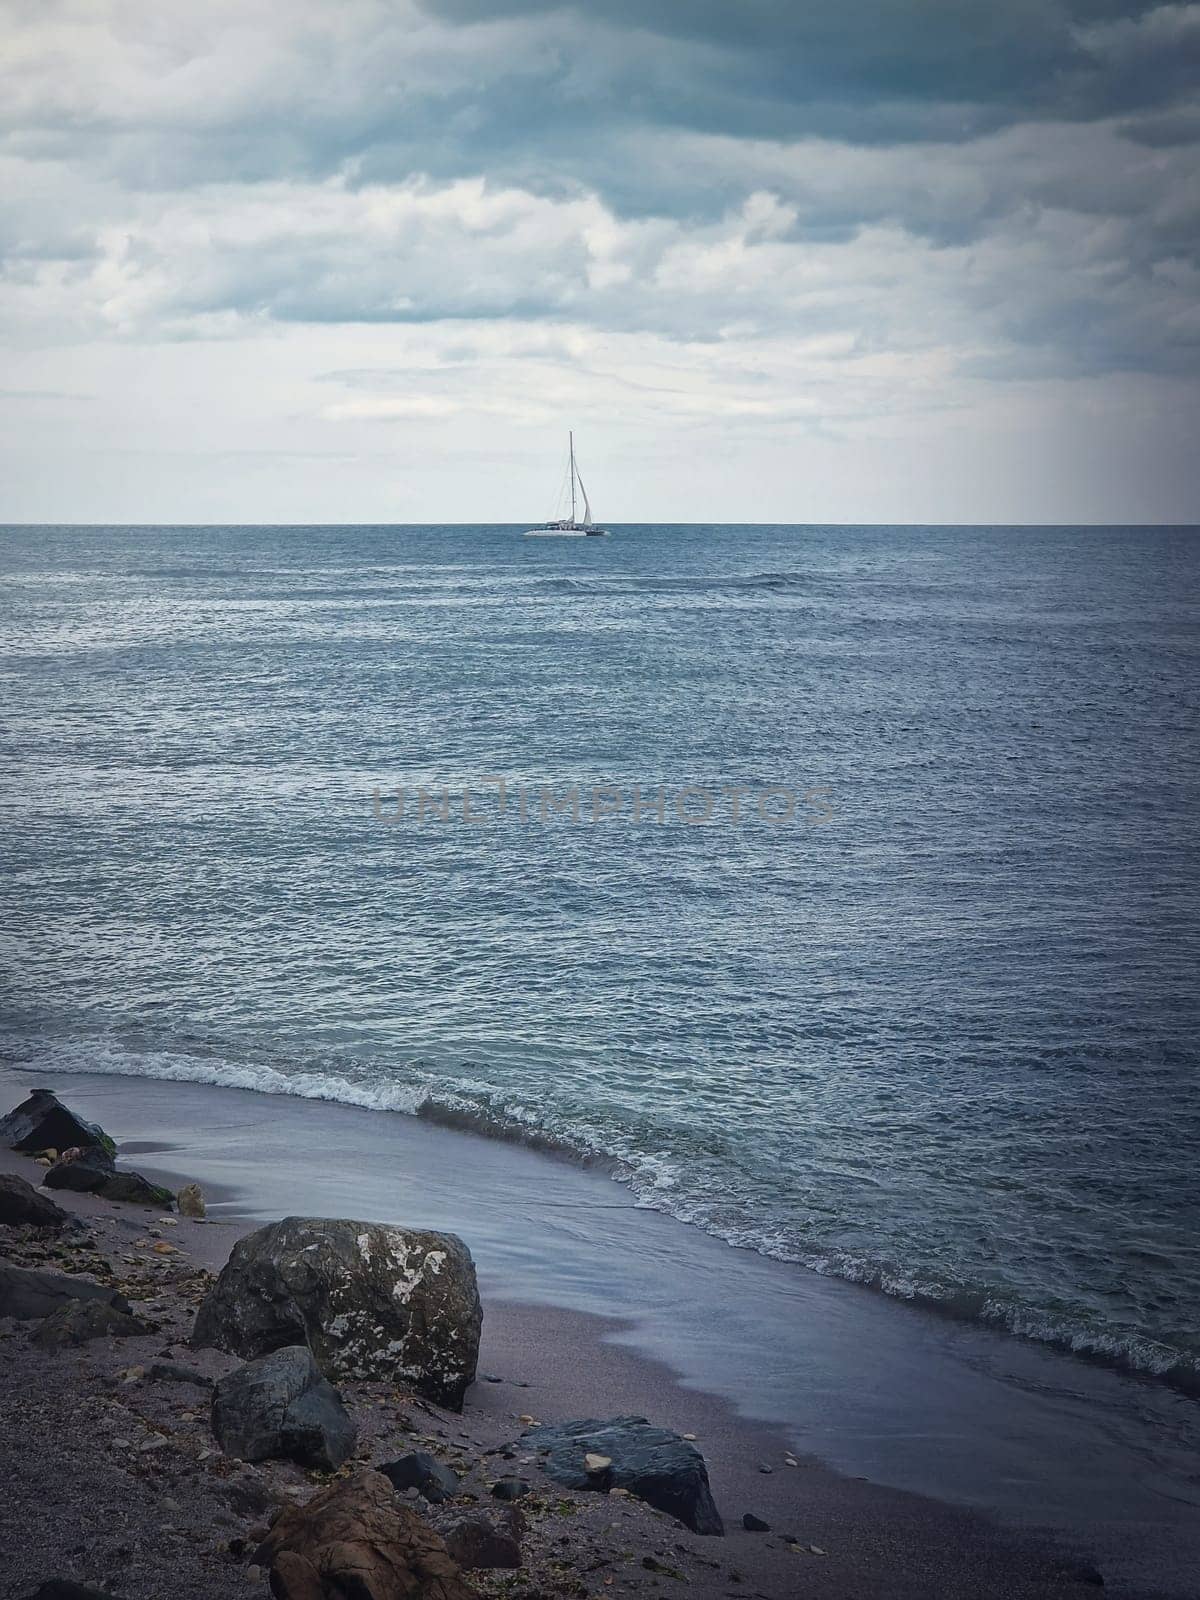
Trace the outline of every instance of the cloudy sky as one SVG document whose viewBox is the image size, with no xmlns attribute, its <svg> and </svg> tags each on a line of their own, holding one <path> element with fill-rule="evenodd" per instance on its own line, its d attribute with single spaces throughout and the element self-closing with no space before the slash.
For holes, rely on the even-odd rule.
<svg viewBox="0 0 1200 1600">
<path fill-rule="evenodd" d="M 0 0 L 0 521 L 524 521 L 552 510 L 567 426 L 575 426 L 597 511 L 608 521 L 1199 521 L 1200 6 L 1118 0 L 212 0 Z"/>
</svg>

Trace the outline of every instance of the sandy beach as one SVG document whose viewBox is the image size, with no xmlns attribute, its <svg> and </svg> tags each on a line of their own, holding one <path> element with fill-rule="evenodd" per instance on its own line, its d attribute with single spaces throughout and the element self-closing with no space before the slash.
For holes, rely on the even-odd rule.
<svg viewBox="0 0 1200 1600">
<path fill-rule="evenodd" d="M 800 1448 L 786 1424 L 752 1421 L 722 1396 L 682 1382 L 677 1371 L 645 1354 L 630 1322 L 532 1298 L 530 1286 L 547 1265 L 505 1278 L 489 1240 L 503 1235 L 504 1195 L 494 1195 L 492 1216 L 478 1215 L 481 1267 L 485 1319 L 478 1372 L 460 1416 L 390 1386 L 357 1382 L 339 1386 L 360 1431 L 354 1466 L 390 1460 L 417 1444 L 462 1472 L 463 1505 L 487 1506 L 506 1449 L 534 1487 L 524 1503 L 520 1570 L 471 1574 L 479 1592 L 530 1595 L 687 1592 L 701 1595 L 928 1596 L 1045 1597 L 1096 1592 L 1096 1554 L 1058 1531 L 1008 1528 L 971 1510 L 834 1471 Z M 224 1457 L 209 1432 L 207 1388 L 154 1376 L 155 1362 L 177 1363 L 210 1380 L 240 1364 L 234 1356 L 188 1347 L 196 1304 L 237 1238 L 266 1218 L 283 1214 L 267 1128 L 297 1105 L 245 1094 L 232 1096 L 259 1137 L 260 1168 L 241 1194 L 215 1180 L 198 1125 L 195 1148 L 156 1149 L 144 1126 L 124 1141 L 112 1113 L 134 1093 L 158 1108 L 149 1120 L 165 1126 L 168 1101 L 198 1093 L 185 1086 L 94 1082 L 55 1086 L 81 1114 L 99 1115 L 119 1139 L 122 1161 L 174 1187 L 202 1172 L 210 1207 L 206 1222 L 67 1193 L 55 1194 L 84 1224 L 79 1231 L 47 1238 L 27 1229 L 5 1229 L 4 1254 L 19 1265 L 49 1265 L 115 1283 L 156 1331 L 146 1338 L 100 1339 L 73 1351 L 45 1352 L 30 1343 L 28 1324 L 6 1323 L 2 1456 L 7 1480 L 4 1596 L 25 1596 L 50 1577 L 69 1577 L 138 1600 L 171 1594 L 199 1599 L 266 1592 L 264 1574 L 247 1566 L 273 1505 L 311 1494 L 323 1476 L 280 1461 L 245 1467 Z M 724 1538 L 702 1537 L 635 1499 L 562 1491 L 531 1463 L 520 1436 L 528 1423 L 631 1414 L 697 1438 L 727 1530 Z M 386 1119 L 412 1152 L 428 1137 L 466 1164 L 497 1153 L 490 1143 L 400 1118 Z M 1186 1592 L 1125 1579 L 1109 1568 L 1105 1592 L 1132 1596 Z M 43 1170 L 28 1157 L 5 1150 L 1 1167 L 37 1183 Z M 534 1200 L 515 1191 L 507 1228 Z M 24 1087 L 5 1073 L 6 1109 Z M 305 1106 L 302 1115 L 341 1115 L 347 1108 Z M 768 1524 L 768 1532 L 743 1530 L 745 1512 Z M 221 1091 L 205 1090 L 217 1123 Z M 586 1219 L 573 1212 L 569 1229 L 587 1232 Z M 303 1199 L 302 1166 L 289 1174 Z M 562 1181 L 593 1178 L 567 1170 Z M 675 1308 L 684 1328 L 690 1307 Z"/>
</svg>

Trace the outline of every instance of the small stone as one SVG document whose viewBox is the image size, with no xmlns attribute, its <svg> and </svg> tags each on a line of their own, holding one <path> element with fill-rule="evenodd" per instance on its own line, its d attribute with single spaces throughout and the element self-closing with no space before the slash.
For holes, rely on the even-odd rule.
<svg viewBox="0 0 1200 1600">
<path fill-rule="evenodd" d="M 773 1473 L 773 1468 L 769 1465 L 765 1463 L 759 1463 L 758 1470 L 761 1474 L 770 1475 Z"/>
<path fill-rule="evenodd" d="M 494 1498 L 508 1502 L 515 1501 L 524 1497 L 531 1492 L 530 1484 L 525 1480 L 514 1477 L 507 1477 L 496 1481 L 491 1487 L 491 1493 Z"/>
<path fill-rule="evenodd" d="M 770 1527 L 769 1523 L 748 1512 L 743 1515 L 742 1524 L 744 1530 L 751 1532 L 770 1532 Z"/>
<path fill-rule="evenodd" d="M 584 1457 L 584 1463 L 585 1471 L 590 1475 L 602 1473 L 612 1465 L 611 1457 L 593 1452 L 587 1452 Z"/>
<path fill-rule="evenodd" d="M 695 1442 L 698 1436 L 693 1432 L 686 1432 L 681 1435 L 684 1440 Z"/>
</svg>

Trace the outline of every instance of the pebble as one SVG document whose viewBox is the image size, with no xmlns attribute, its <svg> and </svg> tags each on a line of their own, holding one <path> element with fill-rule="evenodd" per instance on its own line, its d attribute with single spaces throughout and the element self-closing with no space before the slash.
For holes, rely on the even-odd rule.
<svg viewBox="0 0 1200 1600">
<path fill-rule="evenodd" d="M 758 1467 L 758 1471 L 763 1474 L 769 1475 L 773 1473 L 773 1468 L 769 1465 L 765 1463 L 759 1463 Z"/>
<path fill-rule="evenodd" d="M 748 1512 L 743 1514 L 742 1525 L 744 1530 L 752 1532 L 770 1532 L 770 1524 Z"/>
</svg>

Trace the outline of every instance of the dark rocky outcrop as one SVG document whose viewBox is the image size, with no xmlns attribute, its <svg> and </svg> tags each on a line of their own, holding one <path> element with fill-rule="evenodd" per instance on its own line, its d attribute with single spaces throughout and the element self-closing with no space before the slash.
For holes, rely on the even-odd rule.
<svg viewBox="0 0 1200 1600">
<path fill-rule="evenodd" d="M 71 1147 L 100 1147 L 115 1155 L 116 1145 L 100 1126 L 78 1117 L 60 1102 L 53 1091 L 39 1088 L 32 1091 L 29 1097 L 0 1120 L 0 1143 L 28 1154 L 50 1149 L 61 1150 Z"/>
<path fill-rule="evenodd" d="M 47 1171 L 43 1181 L 45 1187 L 93 1194 L 108 1200 L 142 1205 L 168 1211 L 174 1206 L 174 1196 L 169 1189 L 153 1183 L 137 1172 L 117 1169 L 109 1153 L 98 1147 L 92 1147 L 75 1156 L 61 1159 Z"/>
<path fill-rule="evenodd" d="M 606 1491 L 618 1487 L 673 1516 L 698 1534 L 723 1535 L 723 1524 L 712 1497 L 703 1455 L 689 1442 L 670 1430 L 654 1427 L 644 1417 L 628 1416 L 606 1420 L 584 1419 L 526 1429 L 524 1443 L 539 1453 L 543 1470 L 564 1488 Z M 603 1467 L 584 1462 L 589 1454 L 607 1462 Z"/>
<path fill-rule="evenodd" d="M 253 1556 L 253 1563 L 269 1570 L 271 1594 L 278 1600 L 435 1600 L 475 1600 L 475 1591 L 467 1584 L 439 1534 L 398 1499 L 387 1479 L 376 1471 L 364 1471 L 344 1482 L 335 1483 L 302 1506 L 286 1506 Z"/>
<path fill-rule="evenodd" d="M 43 1319 L 31 1337 L 31 1342 L 44 1349 L 58 1350 L 81 1345 L 101 1337 L 123 1338 L 144 1335 L 151 1331 L 147 1326 L 115 1306 L 96 1299 L 67 1301 Z"/>
<path fill-rule="evenodd" d="M 426 1452 L 417 1451 L 409 1453 L 391 1462 L 379 1465 L 376 1469 L 389 1479 L 396 1490 L 417 1489 L 425 1499 L 434 1504 L 453 1497 L 459 1492 L 460 1480 L 455 1472 Z"/>
<path fill-rule="evenodd" d="M 46 1317 L 71 1301 L 94 1301 L 111 1306 L 126 1314 L 131 1314 L 131 1306 L 117 1291 L 82 1277 L 34 1269 L 27 1269 L 0 1263 L 0 1315 L 25 1320 Z"/>
<path fill-rule="evenodd" d="M 520 1540 L 523 1522 L 519 1511 L 511 1507 L 499 1522 L 478 1512 L 439 1527 L 450 1556 L 465 1570 L 517 1569 L 522 1563 Z"/>
<path fill-rule="evenodd" d="M 61 1228 L 71 1220 L 66 1212 L 47 1196 L 41 1194 L 24 1179 L 14 1174 L 0 1174 L 0 1225 L 26 1225 L 44 1228 Z"/>
<path fill-rule="evenodd" d="M 350 1456 L 356 1443 L 356 1429 L 336 1390 L 324 1378 L 306 1346 L 291 1346 L 257 1359 L 222 1378 L 214 1387 L 211 1417 L 213 1433 L 226 1454 L 250 1462 L 271 1458 L 292 1459 L 311 1467 L 334 1470 Z"/>
<path fill-rule="evenodd" d="M 249 1358 L 289 1344 L 306 1343 L 329 1377 L 379 1379 L 406 1384 L 439 1404 L 460 1410 L 464 1392 L 475 1376 L 481 1316 L 474 1264 L 465 1243 L 453 1235 L 352 1221 L 290 1217 L 240 1239 L 197 1315 L 193 1344 L 217 1346 Z"/>
</svg>

